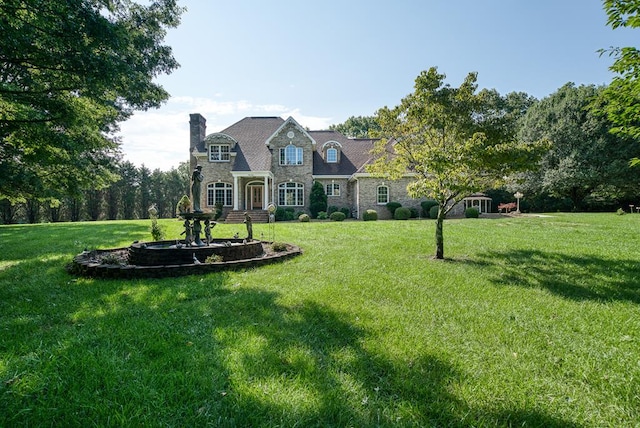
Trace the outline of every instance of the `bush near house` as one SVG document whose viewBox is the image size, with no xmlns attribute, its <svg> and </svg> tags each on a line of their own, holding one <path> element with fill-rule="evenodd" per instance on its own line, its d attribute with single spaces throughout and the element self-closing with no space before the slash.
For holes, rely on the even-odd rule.
<svg viewBox="0 0 640 428">
<path fill-rule="evenodd" d="M 421 201 L 421 205 L 423 216 L 423 217 L 428 218 L 430 218 L 430 211 L 433 206 L 437 206 L 438 205 L 437 201 L 436 201 L 432 199 L 428 199 L 422 202 Z"/>
<path fill-rule="evenodd" d="M 350 208 L 346 207 L 343 207 L 339 209 L 339 211 L 345 214 L 346 218 L 350 218 L 351 216 L 351 212 Z"/>
<path fill-rule="evenodd" d="M 317 219 L 322 220 L 326 220 L 328 217 L 327 212 L 323 211 L 319 211 L 317 215 Z"/>
<path fill-rule="evenodd" d="M 299 214 L 298 220 L 301 222 L 309 222 L 310 220 L 310 216 L 308 214 L 304 213 L 300 215 Z"/>
<path fill-rule="evenodd" d="M 433 219 L 437 219 L 438 213 L 438 209 L 439 211 L 438 205 L 434 205 L 436 206 L 432 206 L 429 211 L 429 218 Z"/>
<path fill-rule="evenodd" d="M 394 217 L 396 209 L 401 207 L 402 206 L 401 203 L 397 202 L 390 202 L 386 204 L 387 209 L 390 211 L 392 217 Z"/>
<path fill-rule="evenodd" d="M 363 215 L 363 221 L 374 221 L 378 220 L 378 215 L 377 211 L 372 209 L 367 209 Z"/>
<path fill-rule="evenodd" d="M 399 207 L 395 210 L 394 215 L 394 219 L 399 220 L 406 220 L 410 218 L 411 218 L 411 211 L 409 208 L 405 207 Z"/>
<path fill-rule="evenodd" d="M 470 207 L 465 210 L 465 217 L 468 218 L 479 218 L 479 211 L 477 208 L 473 207 Z"/>
<path fill-rule="evenodd" d="M 345 214 L 339 211 L 335 211 L 328 217 L 333 221 L 341 221 L 345 220 L 346 217 Z"/>
</svg>

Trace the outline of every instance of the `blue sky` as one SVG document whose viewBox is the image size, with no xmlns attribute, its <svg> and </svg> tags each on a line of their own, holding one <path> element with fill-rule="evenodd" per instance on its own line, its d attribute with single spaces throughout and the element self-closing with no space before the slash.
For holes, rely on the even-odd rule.
<svg viewBox="0 0 640 428">
<path fill-rule="evenodd" d="M 598 54 L 598 49 L 614 46 L 639 46 L 640 30 L 612 29 L 606 25 L 606 15 L 599 0 L 322 0 L 184 0 L 179 3 L 187 8 L 179 27 L 168 32 L 166 39 L 181 67 L 170 75 L 159 76 L 157 80 L 172 96 L 160 109 L 137 113 L 121 128 L 122 148 L 126 159 L 138 165 L 167 170 L 188 159 L 189 113 L 201 113 L 207 120 L 207 133 L 218 132 L 246 116 L 292 116 L 303 126 L 316 130 L 345 121 L 349 116 L 372 115 L 383 106 L 392 107 L 413 90 L 413 82 L 420 72 L 434 66 L 447 76 L 447 83 L 457 87 L 469 72 L 478 72 L 478 88 L 496 88 L 502 95 L 518 90 L 543 99 L 569 81 L 578 84 L 607 84 L 614 75 L 608 70 L 613 59 Z"/>
</svg>

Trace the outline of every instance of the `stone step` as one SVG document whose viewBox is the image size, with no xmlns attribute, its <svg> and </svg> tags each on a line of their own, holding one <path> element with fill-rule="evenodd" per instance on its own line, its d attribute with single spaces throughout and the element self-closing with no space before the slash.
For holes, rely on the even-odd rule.
<svg viewBox="0 0 640 428">
<path fill-rule="evenodd" d="M 269 217 L 269 213 L 265 210 L 253 210 L 249 211 L 239 210 L 235 210 L 228 213 L 225 219 L 225 223 L 234 224 L 243 223 L 245 218 L 243 213 L 247 212 L 251 217 L 253 223 L 268 223 Z"/>
</svg>

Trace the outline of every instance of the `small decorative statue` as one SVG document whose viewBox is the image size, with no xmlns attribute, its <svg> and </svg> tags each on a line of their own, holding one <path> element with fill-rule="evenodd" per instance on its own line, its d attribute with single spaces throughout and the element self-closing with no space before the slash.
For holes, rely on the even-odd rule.
<svg viewBox="0 0 640 428">
<path fill-rule="evenodd" d="M 250 215 L 246 212 L 244 212 L 244 216 L 245 218 L 244 222 L 246 226 L 248 235 L 246 239 L 250 241 L 254 238 L 252 238 L 253 234 L 252 227 L 252 219 Z"/>
<path fill-rule="evenodd" d="M 190 224 L 189 220 L 185 220 L 184 225 L 185 230 L 180 235 L 184 234 L 185 236 L 185 245 L 189 246 L 193 240 L 191 224 Z"/>
<path fill-rule="evenodd" d="M 192 201 L 194 213 L 203 213 L 200 206 L 201 192 L 201 184 L 204 178 L 202 174 L 202 166 L 198 165 L 193 172 L 192 177 L 192 185 L 191 189 L 192 195 Z"/>
<path fill-rule="evenodd" d="M 205 219 L 204 223 L 205 225 L 205 236 L 206 244 L 209 245 L 212 241 L 211 227 L 215 227 L 216 223 L 214 222 L 212 223 L 209 219 Z"/>
</svg>

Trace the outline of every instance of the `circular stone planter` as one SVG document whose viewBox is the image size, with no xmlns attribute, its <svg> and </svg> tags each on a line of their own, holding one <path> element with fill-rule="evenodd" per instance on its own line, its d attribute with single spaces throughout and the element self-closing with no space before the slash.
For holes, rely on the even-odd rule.
<svg viewBox="0 0 640 428">
<path fill-rule="evenodd" d="M 161 241 L 145 243 L 136 242 L 129 247 L 103 250 L 86 251 L 74 257 L 73 262 L 66 267 L 70 273 L 83 276 L 109 278 L 142 278 L 151 277 L 158 278 L 207 273 L 233 269 L 257 267 L 291 258 L 303 252 L 299 247 L 287 243 L 285 251 L 273 251 L 270 242 L 258 241 L 246 242 L 238 239 L 218 239 L 209 245 L 201 247 L 178 245 L 173 241 Z M 219 257 L 221 261 L 207 263 L 206 258 L 213 255 Z"/>
</svg>

